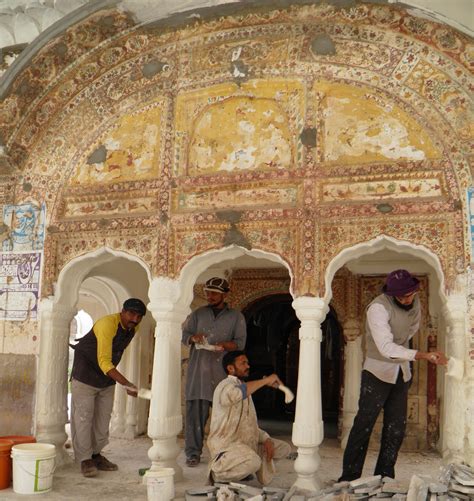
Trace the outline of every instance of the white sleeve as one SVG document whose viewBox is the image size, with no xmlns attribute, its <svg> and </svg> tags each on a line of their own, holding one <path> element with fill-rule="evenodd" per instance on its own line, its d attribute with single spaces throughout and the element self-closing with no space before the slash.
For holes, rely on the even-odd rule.
<svg viewBox="0 0 474 501">
<path fill-rule="evenodd" d="M 369 330 L 380 353 L 387 359 L 397 359 L 410 361 L 414 360 L 417 350 L 409 349 L 395 343 L 393 337 L 389 323 L 389 315 L 386 309 L 381 304 L 372 304 L 367 311 L 367 321 L 369 328 Z M 413 335 L 416 331 L 414 332 L 409 334 Z"/>
</svg>

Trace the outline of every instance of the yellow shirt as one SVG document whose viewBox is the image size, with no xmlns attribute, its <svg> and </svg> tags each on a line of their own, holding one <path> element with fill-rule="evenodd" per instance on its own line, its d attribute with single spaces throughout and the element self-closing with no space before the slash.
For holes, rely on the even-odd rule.
<svg viewBox="0 0 474 501">
<path fill-rule="evenodd" d="M 112 345 L 113 339 L 117 333 L 117 330 L 120 323 L 120 313 L 117 313 L 109 315 L 100 318 L 93 326 L 93 331 L 97 340 L 97 357 L 98 365 L 105 375 L 106 374 L 115 367 L 112 362 Z M 138 324 L 134 329 L 135 333 L 138 331 Z"/>
</svg>

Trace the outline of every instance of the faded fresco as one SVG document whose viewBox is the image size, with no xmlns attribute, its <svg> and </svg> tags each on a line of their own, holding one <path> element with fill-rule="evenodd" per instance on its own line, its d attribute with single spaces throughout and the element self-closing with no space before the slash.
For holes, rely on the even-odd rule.
<svg viewBox="0 0 474 501">
<path fill-rule="evenodd" d="M 415 196 L 422 198 L 440 198 L 443 194 L 443 181 L 438 178 L 418 178 L 402 180 L 398 179 L 382 179 L 375 181 L 369 180 L 365 181 L 355 178 L 353 182 L 328 182 L 321 185 L 321 192 L 319 195 L 322 202 L 329 203 L 333 203 L 342 200 L 362 201 L 374 199 L 376 196 L 381 201 L 385 199 L 393 199 L 411 198 Z"/>
<path fill-rule="evenodd" d="M 9 253 L 0 253 L 0 319 L 4 320 L 23 321 L 29 319 L 37 320 L 38 311 L 38 303 L 40 292 L 40 276 L 42 252 L 11 252 Z"/>
<path fill-rule="evenodd" d="M 187 174 L 192 175 L 209 174 L 217 172 L 233 172 L 247 170 L 290 169 L 294 167 L 296 146 L 294 137 L 297 123 L 304 118 L 303 88 L 300 82 L 268 80 L 247 82 L 239 87 L 232 85 L 225 85 L 177 96 L 176 126 L 189 141 L 187 156 Z M 177 158 L 182 159 L 186 152 L 183 142 L 177 145 L 183 144 Z"/>
<path fill-rule="evenodd" d="M 137 25 L 112 7 L 104 21 L 101 11 L 70 28 L 66 40 L 59 36 L 37 55 L 0 105 L 0 132 L 11 160 L 24 175 L 4 204 L 20 203 L 29 197 L 46 202 L 52 230 L 46 238 L 43 293 L 51 294 L 60 269 L 71 259 L 105 245 L 143 258 L 155 276 L 176 277 L 194 255 L 234 243 L 275 253 L 290 264 L 295 294 L 325 295 L 325 269 L 340 251 L 383 235 L 424 247 L 439 258 L 447 289 L 452 287 L 471 259 L 471 243 L 466 222 L 466 190 L 471 185 L 472 112 L 470 99 L 472 40 L 456 30 L 436 22 L 415 17 L 401 5 L 359 2 L 346 8 L 335 2 L 274 8 L 254 8 L 247 4 L 245 15 L 226 15 L 192 22 L 167 32 Z M 56 57 L 65 42 L 69 50 L 63 59 Z"/>
<path fill-rule="evenodd" d="M 3 252 L 14 251 L 42 250 L 43 246 L 45 229 L 46 204 L 39 204 L 32 202 L 27 202 L 19 205 L 5 205 L 3 208 L 3 222 L 8 227 L 8 231 L 6 235 L 2 235 L 3 240 L 2 245 Z"/>
<path fill-rule="evenodd" d="M 159 168 L 160 142 L 160 135 L 162 123 L 162 109 L 160 105 L 154 105 L 145 109 L 122 117 L 114 127 L 103 136 L 98 144 L 97 159 L 92 158 L 78 166 L 71 180 L 71 185 L 89 185 L 140 179 L 149 179 L 157 176 Z"/>
<path fill-rule="evenodd" d="M 336 161 L 345 163 L 370 162 L 407 159 L 420 161 L 429 158 L 438 158 L 440 154 L 433 144 L 428 131 L 405 112 L 391 102 L 378 96 L 368 88 L 358 88 L 348 85 L 318 82 L 314 87 L 320 98 L 324 120 L 324 159 L 328 161 Z"/>
<path fill-rule="evenodd" d="M 101 216 L 119 214 L 138 214 L 150 212 L 156 209 L 157 204 L 155 197 L 147 197 L 140 194 L 140 196 L 134 197 L 127 196 L 123 198 L 109 198 L 105 200 L 95 200 L 79 201 L 66 199 L 63 214 L 63 218 L 82 218 L 94 216 Z"/>
<path fill-rule="evenodd" d="M 249 207 L 277 205 L 283 207 L 295 207 L 301 203 L 302 193 L 302 186 L 288 186 L 286 185 L 265 183 L 246 188 L 239 188 L 235 186 L 205 187 L 197 189 L 177 190 L 173 190 L 172 201 L 174 211 L 211 210 L 233 207 L 240 208 Z"/>
</svg>

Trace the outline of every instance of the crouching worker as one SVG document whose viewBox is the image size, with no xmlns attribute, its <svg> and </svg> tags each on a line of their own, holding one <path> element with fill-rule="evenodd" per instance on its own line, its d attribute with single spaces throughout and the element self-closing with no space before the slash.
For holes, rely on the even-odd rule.
<svg viewBox="0 0 474 501">
<path fill-rule="evenodd" d="M 281 382 L 277 375 L 273 374 L 260 380 L 245 382 L 249 374 L 249 363 L 247 357 L 243 351 L 230 351 L 223 358 L 223 366 L 228 376 L 216 387 L 213 397 L 212 412 L 209 437 L 207 442 L 210 453 L 210 473 L 212 480 L 223 482 L 238 481 L 250 479 L 254 473 L 261 484 L 266 485 L 271 481 L 275 471 L 272 459 L 280 459 L 288 455 L 291 451 L 289 444 L 279 440 L 271 439 L 269 435 L 258 427 L 256 412 L 251 395 L 264 386 L 278 387 Z"/>
</svg>

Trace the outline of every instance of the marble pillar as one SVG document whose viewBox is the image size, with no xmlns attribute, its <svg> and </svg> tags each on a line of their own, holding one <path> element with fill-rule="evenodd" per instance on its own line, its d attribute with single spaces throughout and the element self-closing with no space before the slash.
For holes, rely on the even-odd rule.
<svg viewBox="0 0 474 501">
<path fill-rule="evenodd" d="M 345 362 L 344 369 L 344 385 L 342 429 L 341 446 L 343 449 L 346 447 L 348 436 L 352 427 L 353 421 L 358 410 L 358 403 L 360 391 L 361 374 L 363 361 L 362 340 L 360 329 L 360 322 L 356 319 L 349 319 L 344 323 L 343 330 L 346 343 L 344 350 L 344 358 Z"/>
<path fill-rule="evenodd" d="M 60 465 L 70 461 L 70 457 L 66 452 L 64 446 L 67 439 L 65 428 L 68 419 L 67 404 L 69 341 L 70 325 L 76 311 L 66 306 L 56 303 L 50 298 L 41 300 L 40 309 L 40 348 L 36 397 L 35 418 L 35 435 L 38 442 L 49 443 L 56 445 L 56 464 Z"/>
<path fill-rule="evenodd" d="M 148 434 L 153 441 L 153 446 L 148 450 L 148 455 L 152 462 L 151 471 L 155 471 L 163 467 L 171 467 L 175 469 L 175 481 L 180 481 L 183 477 L 181 467 L 177 464 L 176 459 L 180 451 L 177 441 L 177 436 L 182 429 L 183 423 L 181 408 L 181 326 L 190 310 L 179 305 L 179 283 L 165 278 L 157 278 L 152 281 L 149 292 L 150 302 L 148 307 L 156 321 L 154 357 L 149 420 L 148 425 Z"/>
<path fill-rule="evenodd" d="M 464 381 L 445 375 L 443 440 L 442 447 L 443 458 L 451 462 L 463 463 L 466 432 L 466 401 Z M 453 357 L 465 364 L 467 337 L 467 303 L 466 296 L 462 294 L 451 294 L 448 298 L 443 312 L 447 321 L 447 340 L 446 353 L 448 357 Z"/>
<path fill-rule="evenodd" d="M 300 350 L 295 421 L 293 425 L 292 440 L 298 449 L 298 456 L 295 462 L 295 470 L 298 476 L 294 485 L 301 489 L 316 491 L 321 487 L 316 475 L 320 462 L 318 448 L 323 439 L 324 431 L 322 416 L 321 391 L 321 371 L 320 346 L 322 338 L 321 325 L 325 318 L 328 311 L 328 307 L 322 298 L 300 297 L 293 300 L 293 307 L 301 323 L 299 334 L 300 342 Z"/>
</svg>

